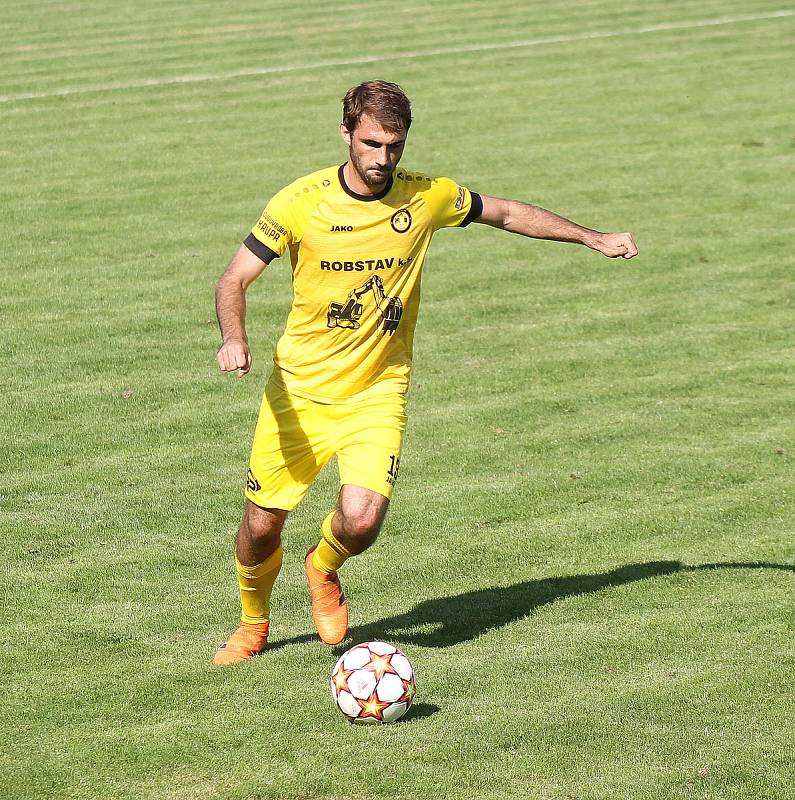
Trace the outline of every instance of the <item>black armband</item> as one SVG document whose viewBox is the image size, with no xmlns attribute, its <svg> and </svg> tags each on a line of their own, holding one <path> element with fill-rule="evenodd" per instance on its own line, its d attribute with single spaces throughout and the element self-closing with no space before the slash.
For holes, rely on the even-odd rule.
<svg viewBox="0 0 795 800">
<path fill-rule="evenodd" d="M 461 222 L 460 227 L 466 227 L 472 222 L 476 220 L 481 216 L 483 209 L 483 204 L 481 196 L 475 192 L 470 192 L 471 196 L 471 206 L 469 211 L 463 221 Z"/>
<path fill-rule="evenodd" d="M 267 264 L 275 258 L 278 258 L 278 254 L 276 253 L 261 242 L 252 233 L 244 240 L 243 244 L 257 257 Z"/>
</svg>

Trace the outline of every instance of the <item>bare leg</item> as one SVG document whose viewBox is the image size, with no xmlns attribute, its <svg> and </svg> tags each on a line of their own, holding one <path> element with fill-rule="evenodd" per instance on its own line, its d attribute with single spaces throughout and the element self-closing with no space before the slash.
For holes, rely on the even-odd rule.
<svg viewBox="0 0 795 800">
<path fill-rule="evenodd" d="M 235 550 L 238 561 L 242 564 L 248 566 L 254 566 L 263 562 L 276 551 L 281 541 L 280 537 L 288 512 L 284 510 L 272 508 L 268 509 L 259 507 L 247 499 L 243 517 L 237 534 Z"/>
<path fill-rule="evenodd" d="M 378 493 L 355 485 L 345 484 L 340 489 L 337 509 L 331 523 L 333 533 L 343 547 L 352 555 L 357 555 L 371 546 L 377 537 L 389 507 L 389 499 Z"/>
</svg>

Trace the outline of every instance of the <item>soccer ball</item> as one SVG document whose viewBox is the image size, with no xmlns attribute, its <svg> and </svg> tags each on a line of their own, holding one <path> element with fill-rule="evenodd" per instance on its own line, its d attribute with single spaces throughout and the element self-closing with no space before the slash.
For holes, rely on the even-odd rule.
<svg viewBox="0 0 795 800">
<path fill-rule="evenodd" d="M 404 654 L 392 645 L 382 642 L 373 641 L 354 646 L 345 652 L 336 663 L 331 676 L 331 686 L 333 697 L 338 707 L 351 722 L 359 724 L 378 724 L 396 721 L 404 715 L 412 703 L 415 691 L 415 681 L 412 666 Z"/>
</svg>

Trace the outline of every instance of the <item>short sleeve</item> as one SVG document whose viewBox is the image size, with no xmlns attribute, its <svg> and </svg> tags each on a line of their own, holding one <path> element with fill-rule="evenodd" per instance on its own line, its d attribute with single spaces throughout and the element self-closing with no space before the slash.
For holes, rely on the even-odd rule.
<svg viewBox="0 0 795 800">
<path fill-rule="evenodd" d="M 257 222 L 244 242 L 245 246 L 266 263 L 284 254 L 285 250 L 299 238 L 296 234 L 294 219 L 295 215 L 287 188 L 276 194 L 270 201 Z"/>
<path fill-rule="evenodd" d="M 450 227 L 464 227 L 479 217 L 482 212 L 482 201 L 479 194 L 459 185 L 451 179 L 444 177 L 432 179 L 431 187 L 426 193 L 426 200 L 429 206 L 433 217 L 435 229 Z"/>
</svg>

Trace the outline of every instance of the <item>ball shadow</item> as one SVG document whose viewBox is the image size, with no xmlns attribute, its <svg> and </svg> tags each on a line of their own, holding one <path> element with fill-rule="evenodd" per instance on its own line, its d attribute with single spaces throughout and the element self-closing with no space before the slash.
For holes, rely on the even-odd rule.
<svg viewBox="0 0 795 800">
<path fill-rule="evenodd" d="M 404 716 L 392 724 L 398 725 L 409 724 L 430 717 L 440 711 L 440 707 L 434 704 L 428 703 L 413 703 Z"/>
</svg>

